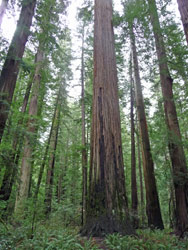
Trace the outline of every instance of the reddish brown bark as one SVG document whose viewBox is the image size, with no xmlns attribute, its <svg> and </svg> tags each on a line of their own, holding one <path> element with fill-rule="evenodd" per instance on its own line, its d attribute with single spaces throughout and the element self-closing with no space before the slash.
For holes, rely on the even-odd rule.
<svg viewBox="0 0 188 250">
<path fill-rule="evenodd" d="M 165 118 L 168 131 L 168 142 L 173 171 L 174 186 L 175 190 L 176 202 L 176 218 L 177 220 L 176 225 L 176 229 L 181 236 L 185 230 L 188 230 L 188 196 L 187 173 L 187 169 L 184 151 L 183 148 L 177 115 L 176 108 L 173 95 L 173 88 L 172 90 L 173 80 L 170 74 L 167 62 L 167 58 L 161 29 L 155 0 L 148 0 L 150 16 L 153 29 L 154 35 L 159 66 L 160 78 L 163 98 L 164 100 L 164 104 Z"/>
<path fill-rule="evenodd" d="M 12 100 L 19 70 L 19 66 L 22 59 L 28 37 L 30 33 L 30 27 L 32 23 L 32 20 L 36 3 L 36 0 L 30 1 L 24 1 L 22 7 L 19 19 L 17 24 L 17 28 L 15 32 L 11 43 L 9 48 L 5 62 L 3 66 L 0 78 L 0 143 L 1 141 L 8 116 L 9 110 Z"/>
<path fill-rule="evenodd" d="M 151 151 L 148 131 L 145 111 L 143 98 L 140 78 L 139 71 L 138 61 L 134 33 L 132 25 L 131 27 L 131 43 L 133 58 L 134 72 L 135 80 L 136 102 L 140 129 L 143 160 L 144 178 L 145 182 L 146 194 L 146 210 L 148 219 L 148 223 L 150 227 L 154 227 L 156 228 L 163 229 L 164 228 L 161 214 L 159 201 L 154 172 L 154 166 Z"/>
<path fill-rule="evenodd" d="M 82 225 L 84 225 L 86 220 L 86 208 L 87 190 L 87 159 L 86 144 L 85 125 L 85 98 L 84 79 L 84 34 L 85 30 L 83 26 L 82 37 L 82 46 L 81 65 L 81 91 L 82 115 L 82 156 Z"/>
<path fill-rule="evenodd" d="M 188 1 L 186 0 L 177 0 L 179 11 L 180 13 L 183 26 L 186 39 L 188 45 Z"/>
<path fill-rule="evenodd" d="M 131 83 L 130 90 L 130 97 L 131 95 L 130 102 L 131 106 L 130 110 L 131 126 L 131 205 L 133 216 L 133 225 L 136 229 L 138 226 L 138 202 L 137 187 L 136 168 L 136 161 L 135 142 L 135 132 L 134 113 L 134 98 L 133 87 L 132 68 L 132 57 L 130 60 L 130 73 L 129 71 L 130 77 L 130 85 Z"/>
<path fill-rule="evenodd" d="M 82 235 L 93 235 L 97 236 L 109 233 L 124 231 L 126 233 L 132 233 L 131 227 L 127 219 L 124 223 L 121 223 L 127 215 L 127 200 L 125 190 L 125 182 L 123 161 L 121 137 L 120 116 L 118 96 L 117 76 L 115 54 L 113 29 L 112 20 L 112 0 L 95 0 L 95 14 L 94 37 L 94 76 L 92 118 L 91 141 L 91 158 L 90 165 L 89 188 L 89 200 L 87 206 L 86 224 L 82 231 Z"/>
<path fill-rule="evenodd" d="M 145 214 L 144 209 L 145 211 L 144 206 L 145 208 L 144 201 L 144 193 L 143 182 L 142 171 L 141 164 L 141 160 L 140 145 L 139 134 L 137 131 L 137 145 L 138 159 L 138 163 L 139 175 L 140 191 L 140 197 L 141 213 L 141 218 L 142 224 L 144 224 L 145 218 Z"/>
</svg>

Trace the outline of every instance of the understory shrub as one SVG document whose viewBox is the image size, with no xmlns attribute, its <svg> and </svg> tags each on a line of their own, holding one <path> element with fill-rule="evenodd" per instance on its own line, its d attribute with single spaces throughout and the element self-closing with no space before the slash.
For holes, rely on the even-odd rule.
<svg viewBox="0 0 188 250">
<path fill-rule="evenodd" d="M 173 235 L 171 235 L 169 231 L 151 230 L 138 230 L 137 232 L 137 236 L 131 237 L 133 236 L 121 236 L 118 234 L 108 235 L 105 240 L 106 244 L 109 249 L 118 250 L 187 250 L 188 248 L 188 239 L 183 240 Z"/>
</svg>

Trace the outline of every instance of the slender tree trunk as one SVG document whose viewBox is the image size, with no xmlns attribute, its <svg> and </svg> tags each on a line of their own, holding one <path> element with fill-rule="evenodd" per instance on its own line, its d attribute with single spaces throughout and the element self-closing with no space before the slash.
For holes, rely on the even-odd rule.
<svg viewBox="0 0 188 250">
<path fill-rule="evenodd" d="M 82 46 L 81 65 L 81 86 L 82 84 L 81 93 L 82 112 L 82 152 L 82 225 L 84 225 L 86 221 L 86 207 L 87 189 L 87 158 L 85 132 L 85 99 L 84 80 L 84 34 L 85 30 L 83 26 L 82 39 Z"/>
<path fill-rule="evenodd" d="M 123 222 L 123 218 L 128 217 L 127 210 L 128 210 L 127 199 L 125 191 L 125 182 L 123 161 L 121 135 L 120 120 L 120 115 L 118 97 L 117 74 L 115 57 L 114 38 L 112 22 L 112 0 L 95 0 L 95 14 L 94 37 L 94 76 L 92 121 L 91 140 L 91 154 L 89 184 L 89 198 L 87 206 L 86 224 L 82 230 L 82 235 L 92 235 L 99 236 L 104 234 L 116 232 L 133 233 L 131 226 L 127 220 Z"/>
<path fill-rule="evenodd" d="M 142 225 L 143 225 L 145 221 L 145 217 L 144 208 L 145 207 L 144 202 L 144 193 L 143 182 L 142 171 L 141 164 L 141 160 L 140 145 L 139 134 L 137 131 L 137 143 L 138 159 L 138 164 L 139 174 L 140 190 L 140 197 L 141 211 L 141 215 Z"/>
<path fill-rule="evenodd" d="M 157 54 L 159 65 L 160 78 L 161 82 L 162 93 L 164 100 L 164 107 L 166 123 L 168 131 L 168 139 L 170 155 L 172 164 L 174 184 L 176 200 L 176 219 L 177 217 L 176 228 L 177 232 L 181 235 L 183 234 L 185 230 L 188 230 L 188 195 L 187 174 L 187 170 L 185 157 L 183 148 L 177 115 L 172 89 L 173 81 L 170 74 L 167 63 L 167 58 L 163 38 L 156 6 L 155 0 L 148 0 L 150 16 L 153 29 L 156 47 Z"/>
<path fill-rule="evenodd" d="M 26 110 L 28 103 L 31 90 L 33 82 L 33 73 L 31 73 L 31 78 L 28 82 L 24 98 L 22 106 L 21 111 L 23 114 L 27 111 Z M 18 123 L 19 125 L 22 124 L 23 120 L 23 115 Z"/>
<path fill-rule="evenodd" d="M 12 144 L 11 155 L 10 153 L 9 161 L 10 162 L 6 163 L 6 168 L 2 183 L 0 191 L 0 200 L 4 200 L 5 201 L 9 200 L 10 194 L 11 196 L 12 187 L 17 172 L 18 166 L 16 163 L 18 163 L 18 159 L 19 159 L 18 155 L 20 150 L 18 149 L 17 148 L 17 147 L 19 143 L 22 144 L 21 140 L 20 142 L 21 133 L 17 131 L 21 130 L 20 129 L 19 126 L 23 123 L 24 113 L 25 113 L 28 102 L 32 84 L 32 83 L 31 79 L 28 83 L 28 84 L 24 98 L 24 99 L 21 110 L 21 116 L 18 122 L 16 131 L 15 132 Z"/>
<path fill-rule="evenodd" d="M 62 184 L 64 180 L 65 172 L 65 162 L 63 159 L 61 160 L 62 164 L 59 176 L 58 177 L 58 178 L 56 189 L 57 201 L 60 205 L 60 203 L 62 199 Z"/>
<path fill-rule="evenodd" d="M 34 196 L 34 200 L 37 200 L 40 187 L 44 170 L 46 163 L 48 155 L 49 149 L 52 133 L 52 131 L 54 124 L 56 109 L 55 110 L 54 115 L 51 127 L 50 132 L 47 143 L 46 148 L 42 162 L 41 166 L 40 167 L 38 179 L 36 188 Z"/>
<path fill-rule="evenodd" d="M 174 186 L 172 182 L 170 184 L 170 188 L 169 192 L 170 192 L 169 209 L 169 214 L 170 228 L 174 228 L 176 224 L 176 208 L 174 190 Z"/>
<path fill-rule="evenodd" d="M 45 196 L 45 214 L 48 215 L 51 211 L 52 196 L 53 190 L 54 175 L 55 163 L 55 157 L 58 139 L 59 126 L 60 122 L 61 100 L 61 96 L 60 98 L 61 92 L 61 88 L 60 88 L 58 96 L 56 105 L 57 105 L 55 112 L 55 116 L 54 118 L 52 131 L 50 145 L 49 147 L 50 153 L 49 161 L 47 171 L 46 179 Z"/>
<path fill-rule="evenodd" d="M 174 186 L 173 180 L 170 181 L 169 190 L 170 195 L 169 202 L 169 216 L 170 228 L 174 228 L 175 224 L 175 219 L 176 215 L 175 214 L 176 210 L 175 203 Z M 173 177 L 171 165 L 169 160 L 168 157 L 166 150 L 165 149 L 164 155 L 166 164 L 168 165 L 170 170 L 171 170 L 171 174 Z"/>
<path fill-rule="evenodd" d="M 62 165 L 61 173 L 58 180 L 58 188 L 57 193 L 58 201 L 59 205 L 62 199 L 63 200 L 64 197 L 63 196 L 65 193 L 65 187 L 66 187 L 65 183 L 63 183 L 65 180 L 66 173 L 67 167 L 67 162 L 66 158 L 63 167 Z"/>
<path fill-rule="evenodd" d="M 130 85 L 131 83 L 130 90 L 130 94 L 131 98 L 130 102 L 131 106 L 130 110 L 131 126 L 131 197 L 132 205 L 133 221 L 133 225 L 136 229 L 138 226 L 138 200 L 137 189 L 136 170 L 136 162 L 135 143 L 135 133 L 134 114 L 134 100 L 133 87 L 132 68 L 132 58 L 130 58 L 130 73 L 129 71 L 130 77 Z"/>
<path fill-rule="evenodd" d="M 32 156 L 31 165 L 31 169 L 30 173 L 29 182 L 28 194 L 28 198 L 31 198 L 32 197 L 32 193 L 33 179 L 32 180 L 33 174 L 33 169 L 35 161 L 35 158 L 33 154 Z M 35 151 L 36 141 L 33 143 L 35 144 L 33 149 L 33 153 Z M 38 128 L 37 130 L 36 134 L 38 132 Z"/>
<path fill-rule="evenodd" d="M 5 14 L 8 4 L 8 0 L 2 0 L 0 7 L 0 29 L 1 27 L 1 26 L 4 14 Z"/>
<path fill-rule="evenodd" d="M 188 45 L 188 1 L 186 0 L 177 0 L 179 11 L 180 13 L 183 26 L 186 39 Z"/>
<path fill-rule="evenodd" d="M 39 172 L 39 174 L 36 188 L 34 196 L 34 200 L 37 200 L 38 195 L 42 179 L 42 178 L 44 171 L 44 170 L 48 156 L 49 151 L 50 143 L 52 139 L 52 133 L 54 128 L 54 124 L 57 110 L 57 102 L 55 108 L 55 110 L 54 111 L 52 123 L 51 127 L 50 132 L 47 143 L 46 148 L 43 159 Z"/>
<path fill-rule="evenodd" d="M 37 209 L 37 201 L 40 187 L 44 171 L 44 170 L 48 156 L 50 144 L 50 142 L 52 138 L 52 134 L 54 126 L 55 119 L 57 107 L 57 105 L 56 104 L 54 114 L 53 116 L 52 123 L 49 136 L 48 139 L 45 151 L 41 166 L 40 167 L 38 178 L 37 185 L 34 193 L 33 200 L 34 207 L 32 223 L 32 235 L 34 231 L 35 217 L 36 219 Z"/>
<path fill-rule="evenodd" d="M 0 143 L 1 141 L 8 116 L 9 110 L 12 100 L 19 70 L 19 66 L 22 59 L 28 37 L 30 33 L 30 27 L 32 23 L 32 18 L 34 14 L 35 4 L 36 6 L 36 0 L 29 1 L 24 1 L 22 7 L 19 20 L 18 21 L 16 30 L 9 48 L 5 62 L 1 72 L 0 81 L 0 94 L 1 92 L 0 101 Z"/>
<path fill-rule="evenodd" d="M 66 186 L 64 182 L 65 180 L 67 169 L 68 156 L 67 155 L 68 149 L 69 139 L 67 139 L 66 146 L 66 150 L 64 160 L 62 158 L 62 164 L 60 176 L 59 175 L 57 190 L 58 202 L 59 204 L 64 197 L 63 195 L 65 194 L 65 188 Z"/>
<path fill-rule="evenodd" d="M 134 34 L 133 27 L 131 27 L 131 42 L 133 58 L 134 68 L 135 81 L 136 99 L 137 109 L 140 128 L 141 138 L 142 142 L 143 162 L 144 175 L 146 192 L 146 208 L 149 226 L 157 228 L 162 229 L 164 228 L 162 219 L 161 214 L 159 201 L 154 172 L 154 166 L 151 151 L 149 138 L 146 118 L 143 98 L 140 78 L 139 71 L 137 54 Z"/>
<path fill-rule="evenodd" d="M 44 56 L 44 52 L 43 52 L 41 47 L 39 46 L 37 53 L 36 63 L 36 67 L 33 82 L 33 91 L 30 103 L 29 110 L 29 116 L 30 116 L 27 127 L 28 134 L 32 134 L 32 138 L 27 136 L 26 135 L 25 139 L 22 162 L 21 167 L 20 184 L 18 189 L 18 193 L 16 198 L 15 211 L 17 211 L 27 197 L 28 197 L 29 183 L 31 167 L 33 148 L 33 147 L 32 143 L 37 129 L 35 116 L 37 116 L 38 111 L 39 107 L 38 100 L 39 102 L 39 97 L 41 81 L 41 71 L 43 66 Z"/>
</svg>

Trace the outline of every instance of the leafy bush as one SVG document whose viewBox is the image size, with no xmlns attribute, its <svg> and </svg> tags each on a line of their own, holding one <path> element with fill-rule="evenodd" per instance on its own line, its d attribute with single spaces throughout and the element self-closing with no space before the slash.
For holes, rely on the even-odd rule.
<svg viewBox="0 0 188 250">
<path fill-rule="evenodd" d="M 2 225 L 0 228 L 0 250 L 31 250 L 35 249 L 36 250 L 60 250 L 58 249 L 67 250 L 95 250 L 99 249 L 92 240 L 84 239 L 78 236 L 78 228 L 76 227 L 72 228 L 70 227 L 65 227 L 60 221 L 55 223 L 53 220 L 48 220 L 44 221 L 41 221 L 40 224 L 37 224 L 37 228 L 32 237 L 31 236 L 31 226 L 20 226 L 15 229 L 15 225 L 13 226 L 9 225 L 9 232 Z"/>
<path fill-rule="evenodd" d="M 27 219 L 22 224 L 18 221 L 14 221 L 7 225 L 0 223 L 0 250 L 38 250 L 97 250 L 106 248 L 110 250 L 188 250 L 188 239 L 181 240 L 166 230 L 162 231 L 158 230 L 153 231 L 151 230 L 137 230 L 137 236 L 122 236 L 119 234 L 108 235 L 104 240 L 101 238 L 93 238 L 89 239 L 78 236 L 79 227 L 71 224 L 67 225 L 67 222 L 71 222 L 70 218 L 64 222 L 58 211 L 53 214 L 48 220 L 36 221 L 35 228 L 33 235 L 31 235 L 31 221 L 29 224 Z M 71 210 L 69 214 L 73 214 Z"/>
<path fill-rule="evenodd" d="M 30 249 L 41 250 L 43 249 L 48 250 L 60 250 L 58 249 L 67 250 L 97 250 L 97 248 L 93 245 L 91 240 L 87 241 L 83 241 L 79 239 L 79 237 L 72 232 L 72 234 L 69 229 L 60 229 L 62 230 L 52 231 L 47 231 L 39 232 L 35 235 L 33 239 L 26 239 L 22 241 L 16 249 L 22 250 L 23 249 L 32 250 Z"/>
<path fill-rule="evenodd" d="M 136 237 L 126 236 L 120 236 L 119 234 L 115 234 L 107 236 L 106 241 L 106 245 L 110 248 L 108 249 L 119 250 L 187 250 L 188 248 L 188 240 L 181 240 L 175 236 L 171 235 L 170 234 L 169 232 L 157 230 L 153 231 L 149 230 L 138 230 L 137 235 Z"/>
</svg>

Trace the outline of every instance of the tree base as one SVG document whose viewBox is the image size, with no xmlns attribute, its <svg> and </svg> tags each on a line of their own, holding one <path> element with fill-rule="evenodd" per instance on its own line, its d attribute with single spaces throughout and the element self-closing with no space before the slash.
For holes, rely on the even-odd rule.
<svg viewBox="0 0 188 250">
<path fill-rule="evenodd" d="M 128 219 L 120 222 L 117 218 L 113 217 L 101 216 L 102 217 L 94 218 L 90 218 L 83 227 L 80 232 L 81 236 L 86 236 L 91 237 L 89 236 L 98 237 L 104 237 L 108 234 L 119 233 L 122 235 L 135 235 L 135 231 L 133 228 L 133 227 Z"/>
</svg>

